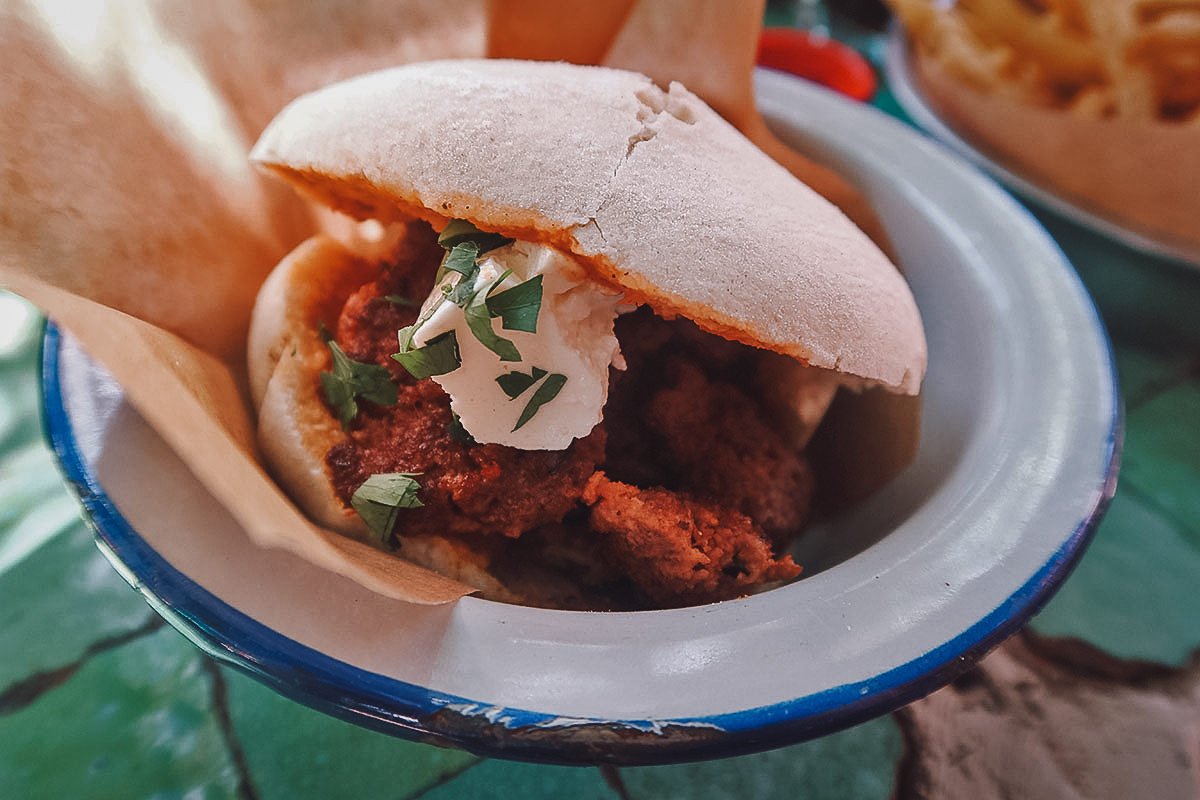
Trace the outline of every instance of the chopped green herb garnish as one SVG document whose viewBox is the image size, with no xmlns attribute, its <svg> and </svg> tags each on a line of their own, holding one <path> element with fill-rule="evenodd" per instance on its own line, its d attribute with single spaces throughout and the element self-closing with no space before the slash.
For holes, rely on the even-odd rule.
<svg viewBox="0 0 1200 800">
<path fill-rule="evenodd" d="M 496 334 L 492 324 L 492 315 L 487 306 L 487 296 L 509 273 L 505 273 L 490 285 L 477 291 L 463 308 L 464 315 L 468 326 L 478 341 L 498 356 L 503 361 L 521 362 L 521 356 L 517 348 L 511 341 Z"/>
<path fill-rule="evenodd" d="M 475 444 L 477 443 L 473 436 L 464 426 L 459 415 L 452 412 L 452 421 L 446 425 L 447 434 L 452 441 L 468 444 Z"/>
<path fill-rule="evenodd" d="M 475 243 L 479 248 L 480 254 L 513 243 L 513 239 L 494 233 L 483 232 L 471 223 L 465 220 L 455 219 L 450 222 L 439 236 L 438 243 L 445 249 L 450 250 L 462 243 L 467 241 Z"/>
<path fill-rule="evenodd" d="M 421 507 L 423 504 L 417 496 L 420 485 L 415 479 L 420 473 L 386 473 L 371 475 L 352 495 L 351 505 L 382 544 L 388 542 L 392 536 L 401 509 Z"/>
<path fill-rule="evenodd" d="M 478 272 L 477 260 L 483 252 L 477 243 L 470 241 L 465 241 L 451 248 L 443 259 L 441 267 L 443 276 L 446 272 L 457 272 L 466 279 L 472 279 Z"/>
<path fill-rule="evenodd" d="M 358 402 L 359 398 L 383 405 L 392 405 L 397 402 L 398 392 L 387 369 L 381 365 L 352 361 L 322 325 L 321 335 L 332 355 L 333 361 L 333 372 L 320 372 L 320 379 L 327 399 L 344 429 L 355 419 L 359 410 Z"/>
<path fill-rule="evenodd" d="M 539 381 L 548 374 L 547 370 L 537 367 L 533 367 L 530 373 L 524 373 L 517 371 L 509 372 L 498 376 L 495 380 L 510 399 L 515 399 Z"/>
<path fill-rule="evenodd" d="M 419 348 L 412 349 L 413 326 L 400 330 L 401 351 L 391 356 L 418 380 L 454 371 L 462 364 L 455 330 L 451 329 L 431 339 Z"/>
<path fill-rule="evenodd" d="M 399 295 L 386 295 L 378 299 L 397 305 L 405 307 L 419 307 L 422 305 L 421 301 Z"/>
<path fill-rule="evenodd" d="M 501 318 L 503 329 L 536 333 L 543 293 L 543 275 L 538 275 L 514 287 L 502 291 L 487 298 L 486 303 L 491 316 Z"/>
<path fill-rule="evenodd" d="M 567 381 L 567 376 L 556 373 L 550 373 L 546 370 L 538 367 L 533 367 L 529 374 L 515 371 L 502 374 L 495 379 L 510 400 L 516 399 L 537 383 L 541 383 L 530 398 L 512 430 L 516 431 L 525 425 L 537 412 L 541 407 L 554 399 L 559 393 Z"/>
<path fill-rule="evenodd" d="M 523 410 L 513 430 L 518 430 L 532 418 L 542 406 L 553 400 L 559 393 L 567 381 L 567 376 L 552 372 L 537 388 Z"/>
<path fill-rule="evenodd" d="M 493 352 L 503 361 L 518 362 L 523 360 L 514 342 L 497 334 L 491 320 L 499 316 L 502 329 L 536 333 L 543 293 L 542 276 L 536 276 L 514 287 L 492 294 L 512 272 L 508 271 L 486 286 L 479 286 L 480 267 L 479 260 L 484 253 L 514 241 L 505 237 L 480 231 L 468 221 L 453 220 L 439 238 L 439 244 L 447 251 L 438 274 L 438 285 L 442 295 L 414 324 L 399 331 L 400 352 L 392 356 L 419 379 L 447 373 L 462 365 L 456 338 L 452 346 L 442 341 L 434 351 L 423 353 L 447 334 L 431 339 L 423 348 L 413 348 L 413 340 L 418 330 L 431 318 L 445 301 L 462 309 L 468 328 L 479 342 Z"/>
</svg>

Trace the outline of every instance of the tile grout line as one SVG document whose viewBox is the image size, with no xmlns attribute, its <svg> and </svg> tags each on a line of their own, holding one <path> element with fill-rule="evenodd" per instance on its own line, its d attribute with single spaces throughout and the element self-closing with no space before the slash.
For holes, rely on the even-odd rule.
<svg viewBox="0 0 1200 800">
<path fill-rule="evenodd" d="M 212 712 L 215 717 L 224 742 L 234 765 L 238 780 L 237 792 L 240 800 L 258 800 L 259 795 L 252 775 L 247 757 L 233 722 L 229 701 L 228 685 L 217 661 L 206 655 L 202 657 L 203 668 L 210 678 Z"/>
<path fill-rule="evenodd" d="M 447 785 L 473 768 L 483 763 L 487 760 L 478 756 L 475 760 L 456 769 L 446 773 L 430 784 L 419 789 L 413 793 L 405 796 L 399 800 L 418 800 L 426 795 L 430 792 Z"/>
<path fill-rule="evenodd" d="M 1178 370 L 1173 371 L 1168 375 L 1149 382 L 1136 396 L 1126 396 L 1126 414 L 1132 412 L 1143 406 L 1152 402 L 1160 396 L 1186 384 L 1191 381 L 1200 379 L 1200 354 L 1189 354 Z"/>
<path fill-rule="evenodd" d="M 1141 488 L 1135 480 L 1127 480 L 1121 485 L 1122 493 L 1131 498 L 1137 500 L 1167 521 L 1185 535 L 1193 529 L 1189 521 L 1180 518 L 1150 493 Z"/>
<path fill-rule="evenodd" d="M 620 800 L 632 800 L 632 796 L 629 792 L 619 767 L 612 765 L 600 765 L 599 770 L 605 782 L 617 795 Z"/>
<path fill-rule="evenodd" d="M 93 658 L 136 640 L 154 633 L 164 626 L 164 620 L 152 612 L 143 624 L 128 631 L 95 641 L 85 649 L 78 659 L 65 665 L 35 673 L 14 683 L 0 692 L 0 716 L 10 715 L 25 709 L 50 691 L 66 682 Z"/>
</svg>

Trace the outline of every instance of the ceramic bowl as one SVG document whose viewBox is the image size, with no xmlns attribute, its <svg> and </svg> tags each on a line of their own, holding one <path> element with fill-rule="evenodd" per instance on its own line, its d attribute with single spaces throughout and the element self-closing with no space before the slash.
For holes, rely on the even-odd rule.
<svg viewBox="0 0 1200 800">
<path fill-rule="evenodd" d="M 817 566 L 791 585 L 740 600 L 677 610 L 628 613 L 581 613 L 523 608 L 469 597 L 452 606 L 424 607 L 388 600 L 284 552 L 258 549 L 124 400 L 119 386 L 70 339 L 51 327 L 44 345 L 45 412 L 50 439 L 95 528 L 99 547 L 156 610 L 204 650 L 306 705 L 377 730 L 497 757 L 567 764 L 646 764 L 737 755 L 816 737 L 893 710 L 945 684 L 1023 624 L 1047 600 L 1075 564 L 1114 491 L 1122 419 L 1109 347 L 1097 313 L 1067 260 L 1029 214 L 987 178 L 912 129 L 875 110 L 782 74 L 763 71 L 756 78 L 762 109 L 781 139 L 842 171 L 870 197 L 888 229 L 924 316 L 930 348 L 920 448 L 915 462 L 866 504 L 810 534 L 805 556 Z"/>
</svg>

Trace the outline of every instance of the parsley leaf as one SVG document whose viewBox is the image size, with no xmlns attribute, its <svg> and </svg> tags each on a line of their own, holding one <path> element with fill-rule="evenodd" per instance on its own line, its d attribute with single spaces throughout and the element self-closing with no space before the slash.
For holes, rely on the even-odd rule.
<svg viewBox="0 0 1200 800">
<path fill-rule="evenodd" d="M 480 230 L 467 220 L 455 219 L 450 222 L 439 236 L 438 243 L 445 249 L 450 250 L 464 242 L 473 242 L 478 246 L 480 254 L 493 250 L 511 243 L 516 240 L 494 233 L 487 233 Z"/>
<path fill-rule="evenodd" d="M 461 308 L 465 309 L 477 293 L 476 283 L 480 270 L 477 264 L 472 273 L 464 276 L 448 291 L 444 287 L 445 300 Z"/>
<path fill-rule="evenodd" d="M 456 413 L 452 412 L 452 418 L 451 422 L 447 424 L 446 428 L 449 438 L 453 441 L 466 444 L 477 444 L 477 442 L 469 431 L 465 427 L 462 422 L 460 416 Z"/>
<path fill-rule="evenodd" d="M 506 272 L 488 287 L 482 288 L 474 294 L 463 308 L 465 318 L 468 326 L 478 341 L 498 356 L 503 361 L 521 361 L 521 356 L 515 345 L 509 340 L 499 336 L 492 326 L 492 316 L 487 305 L 487 295 L 507 276 Z"/>
<path fill-rule="evenodd" d="M 501 317 L 503 329 L 535 333 L 543 295 L 543 276 L 539 274 L 513 287 L 500 292 L 487 298 L 486 305 L 492 317 Z"/>
<path fill-rule="evenodd" d="M 421 486 L 415 479 L 420 473 L 386 473 L 371 475 L 354 493 L 350 504 L 381 543 L 386 543 L 392 536 L 400 509 L 420 507 L 424 505 L 416 495 Z"/>
<path fill-rule="evenodd" d="M 525 425 L 537 412 L 541 407 L 556 398 L 567 381 L 567 376 L 556 373 L 550 373 L 546 370 L 538 367 L 532 367 L 529 373 L 515 371 L 502 374 L 495 379 L 510 400 L 514 400 L 536 384 L 540 384 L 528 401 L 512 431 L 516 431 Z"/>
<path fill-rule="evenodd" d="M 548 374 L 546 370 L 534 366 L 529 374 L 517 371 L 509 372 L 498 376 L 495 380 L 510 399 L 515 399 Z"/>
<path fill-rule="evenodd" d="M 453 371 L 461 365 L 461 360 L 456 333 L 453 328 L 429 340 L 421 347 L 412 350 L 412 337 L 415 332 L 415 325 L 400 330 L 401 352 L 392 355 L 393 359 L 400 363 L 415 378 L 419 380 L 433 376 L 445 374 Z"/>
<path fill-rule="evenodd" d="M 564 374 L 553 373 L 548 375 L 534 393 L 526 405 L 512 430 L 516 431 L 526 424 L 537 412 L 541 407 L 554 399 L 565 385 L 567 378 Z"/>
<path fill-rule="evenodd" d="M 482 252 L 477 242 L 467 241 L 456 245 L 450 250 L 443 259 L 441 267 L 443 276 L 446 272 L 456 272 L 464 277 L 464 281 L 473 284 L 473 279 L 478 271 L 477 260 Z"/>
<path fill-rule="evenodd" d="M 422 304 L 420 301 L 400 295 L 384 295 L 378 299 L 403 307 L 412 307 L 419 308 Z"/>
<path fill-rule="evenodd" d="M 333 357 L 333 372 L 320 372 L 320 378 L 325 395 L 343 428 L 347 428 L 359 412 L 358 402 L 359 398 L 383 405 L 392 405 L 397 402 L 398 392 L 387 369 L 379 365 L 353 361 L 322 326 L 321 334 Z"/>
</svg>

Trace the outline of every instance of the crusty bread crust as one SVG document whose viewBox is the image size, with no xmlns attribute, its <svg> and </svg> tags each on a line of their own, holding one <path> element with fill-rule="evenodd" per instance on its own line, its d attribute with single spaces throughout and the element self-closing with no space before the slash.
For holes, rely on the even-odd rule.
<svg viewBox="0 0 1200 800">
<path fill-rule="evenodd" d="M 470 60 L 421 63 L 373 73 L 298 98 L 269 125 L 251 156 L 322 202 L 354 216 L 389 221 L 417 216 L 439 226 L 452 217 L 470 220 L 481 228 L 556 246 L 580 256 L 596 280 L 622 289 L 631 301 L 646 303 L 665 316 L 685 315 L 713 333 L 790 355 L 811 365 L 839 370 L 904 393 L 918 392 L 927 352 L 919 313 L 906 283 L 884 254 L 836 208 L 802 184 L 681 85 L 662 90 L 642 75 L 604 68 L 541 62 Z"/>
<path fill-rule="evenodd" d="M 320 323 L 334 326 L 347 297 L 375 274 L 377 264 L 355 257 L 330 237 L 316 236 L 302 243 L 276 267 L 261 290 L 252 316 L 248 347 L 248 365 L 252 398 L 258 414 L 257 438 L 260 452 L 275 479 L 311 519 L 326 527 L 362 539 L 367 530 L 356 514 L 348 513 L 334 491 L 331 476 L 323 456 L 344 437 L 340 425 L 324 405 L 319 373 L 329 369 L 330 355 L 320 335 Z"/>
<path fill-rule="evenodd" d="M 364 542 L 369 540 L 369 531 L 359 516 L 345 507 L 335 493 L 325 454 L 345 437 L 340 425 L 325 407 L 319 375 L 330 368 L 330 354 L 319 333 L 321 323 L 333 328 L 348 296 L 377 274 L 378 262 L 353 254 L 337 241 L 320 234 L 302 243 L 277 266 L 263 287 L 253 313 L 249 341 L 249 365 L 252 397 L 258 412 L 258 447 L 269 472 L 304 512 L 317 524 Z M 404 540 L 403 555 L 410 562 L 474 587 L 491 599 L 514 602 L 518 599 L 488 572 L 488 556 L 447 539 L 428 537 Z M 394 246 L 404 247 L 402 234 Z"/>
</svg>

